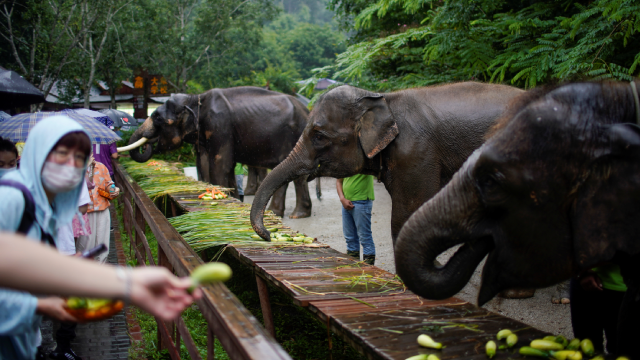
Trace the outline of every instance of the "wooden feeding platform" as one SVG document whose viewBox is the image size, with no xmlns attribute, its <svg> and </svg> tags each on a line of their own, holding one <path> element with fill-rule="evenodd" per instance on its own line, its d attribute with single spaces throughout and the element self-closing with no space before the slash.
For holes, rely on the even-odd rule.
<svg viewBox="0 0 640 360">
<path fill-rule="evenodd" d="M 267 286 L 271 285 L 288 295 L 296 305 L 304 307 L 331 330 L 343 338 L 370 359 L 391 359 L 402 360 L 418 354 L 435 354 L 441 359 L 486 359 L 485 346 L 487 341 L 494 340 L 498 331 L 507 328 L 517 333 L 519 341 L 515 348 L 498 351 L 495 358 L 523 358 L 518 352 L 519 347 L 528 345 L 531 340 L 543 337 L 548 334 L 522 323 L 486 310 L 456 298 L 434 301 L 421 298 L 407 290 L 397 276 L 377 267 L 364 264 L 323 244 L 315 242 L 311 244 L 281 242 L 251 241 L 249 233 L 236 230 L 238 241 L 228 240 L 225 252 L 253 270 L 256 276 L 266 331 L 272 335 L 274 331 Z M 182 191 L 166 194 L 172 215 L 207 212 L 214 208 L 217 213 L 226 209 L 233 212 L 249 226 L 249 206 L 234 199 L 217 200 L 215 206 L 198 198 L 198 191 Z M 427 334 L 445 346 L 442 350 L 433 350 L 420 347 L 416 341 L 418 334 Z M 293 229 L 283 226 L 280 221 L 279 231 L 295 233 Z M 181 233 L 186 237 L 190 234 Z"/>
</svg>

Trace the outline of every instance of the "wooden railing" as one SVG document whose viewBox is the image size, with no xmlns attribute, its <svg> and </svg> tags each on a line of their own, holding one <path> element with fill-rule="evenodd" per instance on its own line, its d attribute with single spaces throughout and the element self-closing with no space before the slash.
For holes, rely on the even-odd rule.
<svg viewBox="0 0 640 360">
<path fill-rule="evenodd" d="M 179 276 L 188 276 L 195 267 L 204 264 L 202 260 L 169 223 L 165 217 L 135 181 L 132 180 L 122 165 L 114 161 L 116 183 L 121 189 L 120 202 L 124 203 L 123 214 L 124 227 L 139 266 L 145 266 L 148 259 L 149 264 L 163 266 Z M 214 359 L 214 337 L 217 337 L 231 359 L 292 359 L 268 333 L 224 284 L 217 284 L 203 287 L 203 297 L 196 302 L 208 324 L 207 347 L 207 359 Z M 180 359 L 179 348 L 182 341 L 192 359 L 202 359 L 190 334 L 182 318 L 167 322 L 155 318 L 158 325 L 158 343 L 160 349 L 167 349 L 172 359 Z M 147 225 L 155 236 L 158 246 L 157 259 L 154 259 L 145 235 L 145 229 Z"/>
</svg>

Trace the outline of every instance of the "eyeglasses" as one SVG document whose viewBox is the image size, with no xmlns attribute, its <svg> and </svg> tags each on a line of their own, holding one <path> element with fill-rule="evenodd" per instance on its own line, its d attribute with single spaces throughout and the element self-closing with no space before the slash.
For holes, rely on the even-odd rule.
<svg viewBox="0 0 640 360">
<path fill-rule="evenodd" d="M 52 160 L 59 164 L 64 164 L 68 162 L 71 157 L 74 161 L 74 166 L 79 168 L 84 167 L 86 163 L 87 157 L 84 153 L 80 152 L 74 152 L 64 149 L 66 150 L 54 150 L 51 152 Z"/>
</svg>

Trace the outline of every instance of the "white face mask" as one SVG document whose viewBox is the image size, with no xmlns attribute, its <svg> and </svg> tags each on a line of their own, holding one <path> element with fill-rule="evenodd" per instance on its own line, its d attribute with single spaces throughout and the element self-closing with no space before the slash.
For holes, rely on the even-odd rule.
<svg viewBox="0 0 640 360">
<path fill-rule="evenodd" d="M 17 168 L 18 167 L 13 167 L 11 168 L 0 168 L 0 178 L 1 178 L 7 174 L 11 172 L 16 170 Z"/>
<path fill-rule="evenodd" d="M 66 165 L 62 165 L 52 162 L 46 161 L 42 171 L 42 183 L 46 190 L 56 194 L 70 191 L 79 185 L 83 178 L 84 173 L 84 169 L 73 166 Z"/>
</svg>

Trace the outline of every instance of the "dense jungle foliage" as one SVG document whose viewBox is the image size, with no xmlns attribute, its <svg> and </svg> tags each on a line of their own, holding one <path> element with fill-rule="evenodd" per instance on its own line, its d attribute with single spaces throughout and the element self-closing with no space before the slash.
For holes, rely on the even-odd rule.
<svg viewBox="0 0 640 360">
<path fill-rule="evenodd" d="M 438 0 L 331 0 L 328 7 L 334 12 L 342 30 L 349 31 L 349 48 L 339 55 L 335 64 L 316 70 L 315 77 L 333 76 L 349 83 L 369 89 L 388 90 L 465 80 L 476 80 L 505 83 L 527 88 L 546 83 L 571 80 L 612 78 L 622 80 L 629 80 L 638 74 L 640 58 L 640 38 L 637 33 L 640 28 L 640 1 L 611 0 L 575 1 Z"/>
<path fill-rule="evenodd" d="M 288 93 L 300 91 L 311 97 L 317 79 L 328 77 L 369 89 L 383 91 L 455 81 L 474 80 L 505 83 L 525 88 L 559 81 L 608 78 L 626 80 L 638 75 L 640 56 L 638 31 L 640 27 L 640 0 L 561 0 L 555 1 L 513 0 L 128 0 L 0 0 L 0 65 L 15 70 L 47 93 L 56 81 L 65 80 L 71 97 L 87 93 L 94 81 L 102 80 L 113 88 L 139 68 L 167 77 L 173 92 L 198 93 L 210 88 L 246 85 L 257 85 Z"/>
</svg>

